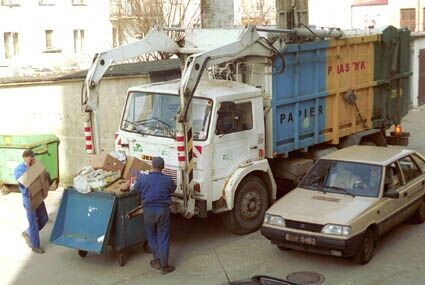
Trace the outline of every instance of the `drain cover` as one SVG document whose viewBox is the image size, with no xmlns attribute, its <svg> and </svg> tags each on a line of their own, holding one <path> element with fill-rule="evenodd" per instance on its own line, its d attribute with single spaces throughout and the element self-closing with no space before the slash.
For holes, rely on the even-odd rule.
<svg viewBox="0 0 425 285">
<path fill-rule="evenodd" d="M 286 279 L 291 282 L 302 285 L 318 285 L 322 284 L 325 280 L 325 277 L 321 274 L 316 272 L 308 271 L 301 271 L 299 272 L 294 272 L 287 275 Z"/>
</svg>

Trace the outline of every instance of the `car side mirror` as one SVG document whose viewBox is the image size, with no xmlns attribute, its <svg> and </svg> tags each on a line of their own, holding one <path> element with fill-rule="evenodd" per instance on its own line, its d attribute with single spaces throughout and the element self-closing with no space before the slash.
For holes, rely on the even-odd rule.
<svg viewBox="0 0 425 285">
<path fill-rule="evenodd" d="M 393 190 L 389 190 L 391 191 L 384 192 L 384 197 L 388 198 L 397 199 L 399 198 L 399 192 Z"/>
</svg>

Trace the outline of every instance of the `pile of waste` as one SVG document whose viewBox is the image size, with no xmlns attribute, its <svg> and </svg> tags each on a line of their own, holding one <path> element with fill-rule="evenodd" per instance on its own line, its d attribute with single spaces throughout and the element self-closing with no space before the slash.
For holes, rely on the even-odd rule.
<svg viewBox="0 0 425 285">
<path fill-rule="evenodd" d="M 129 190 L 130 187 L 135 180 L 141 173 L 145 173 L 151 169 L 151 166 L 135 157 L 127 156 L 120 152 L 113 151 L 109 153 L 102 153 L 98 155 L 92 155 L 90 158 L 90 165 L 82 168 L 74 178 L 73 185 L 74 188 L 81 193 L 88 193 L 92 191 L 124 192 Z"/>
</svg>

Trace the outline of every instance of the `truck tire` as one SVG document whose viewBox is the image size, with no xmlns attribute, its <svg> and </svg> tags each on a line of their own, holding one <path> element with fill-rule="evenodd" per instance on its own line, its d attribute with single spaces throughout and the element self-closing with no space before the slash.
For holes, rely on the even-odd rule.
<svg viewBox="0 0 425 285">
<path fill-rule="evenodd" d="M 262 180 L 255 176 L 247 176 L 238 187 L 235 198 L 233 210 L 225 213 L 221 215 L 222 221 L 225 227 L 230 231 L 236 234 L 246 234 L 257 230 L 262 224 L 265 212 L 269 205 L 268 189 Z"/>
</svg>

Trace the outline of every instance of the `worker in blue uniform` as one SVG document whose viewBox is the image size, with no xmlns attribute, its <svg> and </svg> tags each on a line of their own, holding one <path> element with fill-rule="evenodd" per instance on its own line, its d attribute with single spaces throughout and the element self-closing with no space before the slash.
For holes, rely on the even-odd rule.
<svg viewBox="0 0 425 285">
<path fill-rule="evenodd" d="M 22 194 L 23 198 L 23 205 L 25 209 L 29 225 L 28 229 L 21 233 L 24 238 L 25 238 L 27 245 L 31 248 L 33 252 L 41 254 L 45 252 L 43 248 L 40 245 L 39 231 L 45 226 L 48 220 L 48 216 L 44 202 L 44 200 L 36 210 L 31 209 L 30 195 L 29 191 L 25 186 L 18 182 L 18 187 Z M 26 171 L 28 167 L 35 163 L 34 152 L 30 149 L 24 151 L 22 155 L 24 162 L 17 166 L 14 172 L 15 179 L 18 180 Z"/>
<path fill-rule="evenodd" d="M 144 209 L 144 224 L 149 246 L 153 254 L 154 259 L 150 261 L 150 265 L 156 269 L 160 269 L 162 274 L 166 274 L 175 270 L 175 267 L 168 264 L 169 252 L 170 226 L 170 211 L 169 207 L 171 203 L 171 193 L 175 191 L 176 185 L 170 176 L 163 174 L 164 162 L 163 158 L 159 157 L 154 157 L 152 161 L 152 171 L 147 175 L 141 175 L 135 185 L 134 190 L 141 193 L 141 203 Z"/>
</svg>

